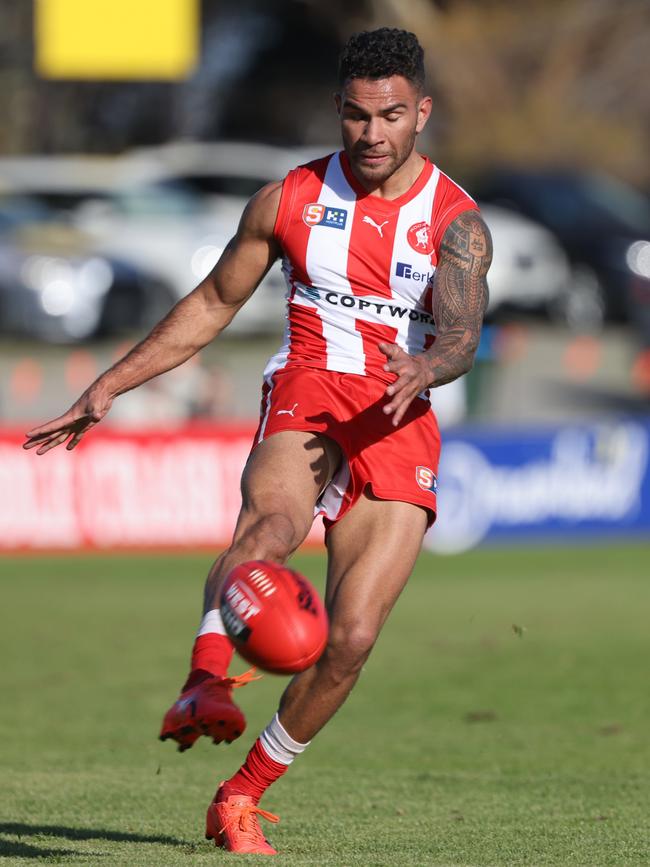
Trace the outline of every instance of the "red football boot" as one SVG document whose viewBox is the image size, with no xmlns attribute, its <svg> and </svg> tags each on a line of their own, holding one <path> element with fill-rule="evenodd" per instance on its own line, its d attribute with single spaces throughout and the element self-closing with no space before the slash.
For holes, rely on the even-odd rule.
<svg viewBox="0 0 650 867">
<path fill-rule="evenodd" d="M 216 745 L 222 742 L 230 743 L 241 735 L 246 727 L 246 721 L 242 712 L 232 700 L 232 689 L 240 687 L 261 678 L 254 676 L 254 668 L 239 676 L 229 677 L 208 676 L 197 684 L 181 693 L 179 698 L 165 715 L 159 737 L 163 741 L 171 738 L 177 741 L 180 753 L 189 749 L 201 735 L 211 737 Z"/>
<path fill-rule="evenodd" d="M 229 852 L 268 855 L 277 855 L 276 851 L 265 838 L 259 823 L 259 816 L 275 823 L 279 821 L 278 817 L 258 807 L 253 798 L 245 795 L 235 794 L 226 797 L 221 783 L 213 801 L 209 806 L 206 819 L 206 838 L 214 840 L 216 846 L 220 846 Z"/>
</svg>

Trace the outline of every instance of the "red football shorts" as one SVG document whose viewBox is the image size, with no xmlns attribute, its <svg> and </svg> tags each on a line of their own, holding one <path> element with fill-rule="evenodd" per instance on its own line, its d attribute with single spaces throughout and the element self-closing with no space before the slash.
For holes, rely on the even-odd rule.
<svg viewBox="0 0 650 867">
<path fill-rule="evenodd" d="M 433 524 L 436 514 L 437 473 L 440 450 L 440 436 L 435 416 L 428 401 L 418 397 L 414 399 L 398 427 L 393 427 L 392 418 L 382 411 L 388 399 L 385 395 L 386 384 L 372 377 L 311 368 L 292 367 L 275 372 L 263 385 L 260 422 L 252 448 L 277 432 L 292 430 L 321 433 L 336 441 L 345 458 L 318 500 L 315 513 L 324 515 L 326 529 L 345 515 L 368 487 L 378 499 L 409 502 L 424 507 L 428 513 L 428 525 Z"/>
</svg>

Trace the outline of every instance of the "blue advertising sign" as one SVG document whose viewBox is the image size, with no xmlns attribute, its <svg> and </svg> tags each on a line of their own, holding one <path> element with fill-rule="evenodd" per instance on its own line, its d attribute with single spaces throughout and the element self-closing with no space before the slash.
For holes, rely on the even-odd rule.
<svg viewBox="0 0 650 867">
<path fill-rule="evenodd" d="M 650 541 L 650 419 L 627 419 L 594 424 L 565 425 L 551 428 L 507 428 L 459 429 L 444 436 L 438 479 L 438 519 L 424 543 L 432 550 L 451 553 L 468 549 L 485 542 L 576 540 L 608 536 L 646 536 Z"/>
</svg>

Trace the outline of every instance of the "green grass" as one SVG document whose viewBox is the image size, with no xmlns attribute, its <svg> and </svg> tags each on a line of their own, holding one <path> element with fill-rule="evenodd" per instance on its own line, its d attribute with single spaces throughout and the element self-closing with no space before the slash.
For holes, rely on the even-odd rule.
<svg viewBox="0 0 650 867">
<path fill-rule="evenodd" d="M 586 549 L 482 551 L 451 559 L 423 556 L 348 704 L 267 796 L 263 805 L 282 816 L 282 824 L 268 828 L 283 865 L 392 865 L 638 865 L 650 863 L 649 703 L 650 583 L 647 547 L 622 546 Z M 32 862 L 98 865 L 250 865 L 251 860 L 216 851 L 202 838 L 204 811 L 219 779 L 235 771 L 255 735 L 271 717 L 284 680 L 270 676 L 238 693 L 249 720 L 249 732 L 233 746 L 216 748 L 203 740 L 183 756 L 156 739 L 160 719 L 182 681 L 198 614 L 199 594 L 208 557 L 98 557 L 0 559 L 2 672 L 0 683 L 0 863 L 27 865 Z M 295 558 L 297 567 L 322 582 L 324 558 L 314 555 Z"/>
</svg>

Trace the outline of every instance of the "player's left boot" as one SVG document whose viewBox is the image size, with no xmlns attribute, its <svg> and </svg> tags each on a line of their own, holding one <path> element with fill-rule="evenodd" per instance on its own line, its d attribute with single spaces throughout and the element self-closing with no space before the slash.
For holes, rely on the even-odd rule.
<svg viewBox="0 0 650 867">
<path fill-rule="evenodd" d="M 165 715 L 159 737 L 163 741 L 170 739 L 176 740 L 180 752 L 189 749 L 200 736 L 204 735 L 212 738 L 215 744 L 225 742 L 230 743 L 241 735 L 247 726 L 243 711 L 232 701 L 232 689 L 241 687 L 259 678 L 254 675 L 254 668 L 242 675 L 231 677 L 208 676 L 197 684 L 181 693 L 178 699 Z"/>
<path fill-rule="evenodd" d="M 214 799 L 208 809 L 206 820 L 206 839 L 213 839 L 216 845 L 232 852 L 244 854 L 274 855 L 278 853 L 265 838 L 259 822 L 259 816 L 276 824 L 280 818 L 260 808 L 250 796 L 238 794 L 227 795 L 221 782 Z"/>
</svg>

